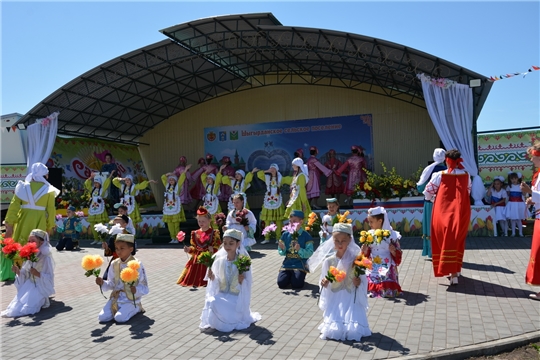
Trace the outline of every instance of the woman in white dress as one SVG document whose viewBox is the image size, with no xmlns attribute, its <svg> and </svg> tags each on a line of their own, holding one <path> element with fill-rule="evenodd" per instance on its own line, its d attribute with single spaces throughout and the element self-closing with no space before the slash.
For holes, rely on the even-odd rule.
<svg viewBox="0 0 540 360">
<path fill-rule="evenodd" d="M 226 219 L 226 229 L 233 229 L 238 230 L 243 234 L 242 246 L 248 251 L 250 251 L 252 246 L 257 243 L 254 237 L 256 229 L 257 220 L 252 212 L 244 207 L 244 201 L 245 199 L 243 194 L 239 193 L 234 195 L 233 198 L 234 209 L 229 212 Z"/>
<path fill-rule="evenodd" d="M 335 223 L 332 238 L 323 243 L 308 260 L 308 268 L 313 272 L 322 262 L 322 269 L 320 279 L 321 293 L 320 291 L 319 307 L 323 312 L 323 321 L 319 327 L 321 339 L 350 340 L 360 341 L 360 339 L 371 335 L 367 315 L 368 306 L 367 291 L 367 279 L 365 274 L 356 277 L 353 265 L 355 260 L 360 253 L 360 247 L 354 243 L 352 225 L 344 223 Z M 330 282 L 326 277 L 331 266 L 346 272 L 346 277 L 340 282 L 336 281 Z M 330 255 L 333 250 L 335 254 Z"/>
<path fill-rule="evenodd" d="M 216 254 L 214 262 L 207 274 L 208 285 L 206 291 L 205 305 L 202 312 L 199 328 L 204 329 L 212 328 L 222 332 L 246 329 L 253 323 L 261 319 L 261 314 L 250 311 L 250 304 L 252 281 L 252 271 L 250 266 L 249 270 L 240 274 L 234 262 L 241 255 L 249 257 L 248 253 L 242 245 L 242 234 L 239 230 L 227 229 L 223 236 L 223 245 Z"/>
<path fill-rule="evenodd" d="M 46 308 L 50 306 L 49 297 L 55 293 L 54 286 L 54 264 L 51 253 L 51 248 L 47 232 L 39 229 L 35 229 L 30 232 L 28 239 L 28 243 L 35 243 L 39 251 L 37 255 L 38 262 L 25 261 L 21 269 L 14 265 L 13 270 L 16 274 L 16 278 L 14 283 L 17 289 L 17 293 L 15 297 L 8 306 L 6 310 L 1 312 L 1 317 L 18 317 L 38 313 L 42 308 Z"/>
</svg>

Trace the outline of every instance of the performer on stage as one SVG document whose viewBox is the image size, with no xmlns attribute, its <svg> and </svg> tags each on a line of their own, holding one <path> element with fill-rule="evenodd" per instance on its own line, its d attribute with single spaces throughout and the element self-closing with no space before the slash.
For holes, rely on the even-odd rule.
<svg viewBox="0 0 540 360">
<path fill-rule="evenodd" d="M 115 176 L 119 176 L 122 174 L 118 174 L 118 169 L 117 164 L 113 161 L 113 157 L 111 153 L 107 153 L 105 156 L 105 162 L 101 168 L 101 172 L 108 172 L 112 179 Z M 119 202 L 119 189 L 115 187 L 111 187 L 109 191 L 109 198 L 111 206 Z"/>
<path fill-rule="evenodd" d="M 355 186 L 361 182 L 366 182 L 366 173 L 364 169 L 367 167 L 362 147 L 354 144 L 351 148 L 352 156 L 347 159 L 347 160 L 336 172 L 337 175 L 341 176 L 342 173 L 348 172 L 348 176 L 347 181 L 345 187 L 345 193 L 348 197 L 345 201 L 345 203 L 351 202 L 352 195 L 355 190 Z"/>
<path fill-rule="evenodd" d="M 171 239 L 170 244 L 178 243 L 176 237 L 180 230 L 180 223 L 186 221 L 186 219 L 180 196 L 182 189 L 185 185 L 186 175 L 189 171 L 191 164 L 185 167 L 180 176 L 180 180 L 174 173 L 169 173 L 162 175 L 161 179 L 165 189 L 163 211 L 163 222 L 167 224 Z"/>
<path fill-rule="evenodd" d="M 441 171 L 434 174 L 424 190 L 425 199 L 434 201 L 432 217 L 431 233 L 432 247 L 432 259 L 435 277 L 440 277 L 450 275 L 450 285 L 458 285 L 458 275 L 461 271 L 465 246 L 465 241 L 468 231 L 471 211 L 470 200 L 471 183 L 469 174 L 463 168 L 461 154 L 456 148 L 445 153 L 448 170 Z"/>
<path fill-rule="evenodd" d="M 529 260 L 526 272 L 525 280 L 527 284 L 535 286 L 540 286 L 540 175 L 540 141 L 536 141 L 533 146 L 529 147 L 527 151 L 531 161 L 537 170 L 534 174 L 531 183 L 533 187 L 529 187 L 525 182 L 521 182 L 521 191 L 532 196 L 531 197 L 527 197 L 526 207 L 535 206 L 535 223 Z M 540 300 L 540 292 L 528 295 L 530 298 L 536 300 Z"/>
<path fill-rule="evenodd" d="M 90 224 L 90 226 L 94 240 L 90 245 L 101 243 L 99 235 L 93 226 L 101 223 L 106 225 L 109 221 L 109 217 L 107 212 L 105 198 L 111 182 L 114 172 L 110 172 L 108 177 L 103 182 L 103 177 L 99 176 L 99 173 L 93 172 L 90 177 L 85 181 L 84 186 L 89 193 L 90 203 L 88 210 L 88 216 L 87 220 Z"/>
<path fill-rule="evenodd" d="M 108 322 L 114 320 L 118 323 L 122 323 L 126 322 L 139 312 L 144 312 L 141 302 L 141 298 L 149 293 L 149 289 L 145 269 L 141 261 L 135 258 L 136 249 L 134 236 L 130 234 L 117 234 L 114 244 L 116 252 L 118 256 L 110 265 L 106 280 L 100 277 L 96 277 L 96 284 L 102 287 L 103 291 L 112 291 L 111 295 L 109 300 L 99 314 L 98 317 L 100 323 Z M 134 283 L 124 283 L 119 275 L 133 262 L 136 264 L 138 275 Z"/>
<path fill-rule="evenodd" d="M 217 228 L 217 224 L 215 223 L 214 218 L 216 214 L 222 212 L 220 204 L 218 198 L 220 191 L 220 186 L 222 177 L 221 173 L 217 172 L 217 176 L 211 173 L 206 172 L 201 175 L 201 181 L 205 186 L 205 194 L 203 198 L 203 207 L 207 209 L 212 219 L 212 226 Z M 211 171 L 209 168 L 207 171 Z"/>
<path fill-rule="evenodd" d="M 207 268 L 205 265 L 197 263 L 198 256 L 202 253 L 207 251 L 213 254 L 217 252 L 221 244 L 220 234 L 219 230 L 211 228 L 211 215 L 205 207 L 200 207 L 197 211 L 197 221 L 200 229 L 192 231 L 190 240 L 191 246 L 185 246 L 184 251 L 191 256 L 190 258 L 176 283 L 184 287 L 189 286 L 198 287 L 207 285 L 207 281 L 203 279 L 206 277 Z"/>
<path fill-rule="evenodd" d="M 444 165 L 445 155 L 445 150 L 441 148 L 436 148 L 433 153 L 433 162 L 424 169 L 417 184 L 418 193 L 422 193 L 432 176 L 432 174 L 447 169 Z M 422 256 L 426 256 L 430 261 L 432 257 L 431 239 L 430 237 L 431 231 L 431 223 L 433 204 L 431 201 L 425 199 L 423 209 L 422 235 L 423 243 L 423 247 Z"/>
<path fill-rule="evenodd" d="M 128 175 L 124 178 L 117 177 L 113 179 L 113 185 L 120 189 L 120 202 L 128 208 L 128 215 L 130 216 L 134 223 L 138 224 L 138 223 L 142 222 L 142 218 L 140 214 L 139 207 L 134 197 L 139 194 L 139 190 L 143 190 L 151 183 L 158 183 L 154 180 L 144 181 L 138 184 L 134 184 L 132 175 Z"/>
<path fill-rule="evenodd" d="M 303 162 L 304 160 L 303 154 L 303 150 L 304 149 L 300 148 L 298 149 L 293 153 L 294 157 L 294 158 L 298 158 L 302 159 Z"/>
<path fill-rule="evenodd" d="M 307 162 L 308 171 L 308 175 L 310 180 L 307 184 L 306 188 L 307 192 L 307 197 L 310 202 L 311 207 L 315 209 L 319 209 L 321 208 L 317 205 L 317 201 L 320 195 L 320 179 L 321 173 L 328 177 L 332 174 L 332 170 L 329 169 L 320 163 L 316 156 L 318 155 L 318 149 L 314 146 L 310 146 L 310 157 Z"/>
<path fill-rule="evenodd" d="M 244 197 L 242 193 L 239 193 L 233 196 L 233 203 L 234 207 L 228 214 L 226 220 L 226 229 L 236 229 L 242 233 L 242 245 L 247 251 L 251 251 L 251 246 L 256 245 L 255 235 L 257 221 L 253 213 L 248 209 L 244 207 Z"/>
<path fill-rule="evenodd" d="M 221 165 L 218 172 L 222 174 L 222 178 L 227 178 L 234 176 L 236 172 L 232 164 L 230 157 L 224 155 L 220 161 Z M 218 198 L 223 208 L 227 207 L 233 193 L 231 186 L 226 184 L 223 181 L 220 185 L 220 192 Z"/>
<path fill-rule="evenodd" d="M 290 197 L 285 210 L 285 218 L 287 219 L 293 210 L 299 210 L 304 213 L 311 213 L 311 208 L 306 193 L 306 184 L 308 183 L 309 179 L 307 167 L 300 158 L 295 158 L 292 162 L 293 172 L 293 176 L 282 177 L 282 184 L 290 184 Z"/>
<path fill-rule="evenodd" d="M 184 171 L 186 167 L 187 163 L 187 159 L 184 155 L 179 158 L 179 163 L 174 172 L 178 179 L 183 174 L 185 174 L 185 180 L 181 187 L 180 194 L 180 201 L 183 206 L 189 206 L 193 200 L 190 193 L 189 189 L 190 185 L 194 180 L 191 175 L 190 171 Z"/>
<path fill-rule="evenodd" d="M 283 219 L 285 212 L 280 189 L 281 188 L 283 176 L 280 174 L 278 164 L 272 163 L 267 171 L 261 170 L 257 172 L 257 177 L 261 180 L 265 182 L 266 188 L 263 201 L 262 210 L 260 214 L 260 221 L 264 222 L 266 226 L 270 225 L 272 223 L 276 223 L 276 234 L 281 234 Z M 265 244 L 270 241 L 265 239 L 261 244 Z"/>
<path fill-rule="evenodd" d="M 249 207 L 245 193 L 250 186 L 253 179 L 253 174 L 260 170 L 258 168 L 254 168 L 253 170 L 246 175 L 243 170 L 236 170 L 234 177 L 224 176 L 222 178 L 222 185 L 228 186 L 232 189 L 232 193 L 229 199 L 228 204 L 228 211 L 232 211 L 235 207 L 233 203 L 233 199 L 234 195 L 242 193 L 244 197 L 244 207 L 249 209 Z M 225 168 L 225 164 L 220 167 L 220 171 Z"/>
<path fill-rule="evenodd" d="M 218 171 L 217 167 L 213 164 L 212 164 L 214 157 L 213 155 L 208 153 L 205 158 L 200 158 L 198 162 L 199 168 L 191 174 L 192 177 L 195 184 L 194 185 L 190 192 L 193 199 L 197 200 L 197 208 L 201 206 L 204 200 L 203 199 L 206 194 L 205 186 L 207 182 L 201 181 L 201 177 L 203 173 L 212 174 L 217 175 Z"/>
<path fill-rule="evenodd" d="M 25 261 L 21 269 L 13 264 L 12 271 L 17 274 L 14 284 L 17 289 L 17 294 L 5 310 L 1 312 L 1 317 L 18 317 L 28 315 L 36 314 L 43 308 L 48 308 L 50 305 L 49 297 L 55 293 L 54 284 L 54 262 L 52 258 L 51 249 L 47 232 L 39 229 L 35 229 L 30 231 L 28 239 L 28 243 L 35 243 L 39 251 L 37 255 L 38 262 Z"/>
<path fill-rule="evenodd" d="M 247 271 L 240 273 L 235 263 L 240 255 L 249 259 L 249 255 L 242 245 L 242 233 L 233 229 L 227 229 L 223 237 L 223 247 L 216 253 L 214 262 L 208 273 L 208 285 L 206 291 L 206 298 L 199 327 L 203 329 L 212 328 L 222 332 L 247 329 L 251 324 L 261 319 L 261 315 L 250 311 L 250 303 L 252 283 L 252 276 L 251 265 Z"/>
<path fill-rule="evenodd" d="M 342 162 L 336 157 L 336 153 L 334 149 L 330 149 L 328 153 L 329 157 L 324 166 L 333 172 L 327 177 L 327 181 L 326 185 L 325 194 L 330 195 L 331 198 L 338 198 L 340 194 L 344 193 L 344 185 L 342 177 L 336 173 L 338 169 L 342 166 Z"/>
</svg>

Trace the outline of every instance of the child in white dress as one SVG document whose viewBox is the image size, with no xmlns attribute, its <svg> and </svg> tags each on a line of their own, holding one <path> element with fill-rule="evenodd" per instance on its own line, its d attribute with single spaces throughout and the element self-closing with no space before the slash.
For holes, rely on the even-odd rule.
<svg viewBox="0 0 540 360">
<path fill-rule="evenodd" d="M 212 267 L 208 270 L 207 277 L 208 283 L 206 291 L 205 305 L 202 312 L 199 328 L 204 329 L 212 328 L 222 332 L 246 329 L 253 323 L 261 319 L 261 314 L 250 311 L 250 304 L 252 281 L 251 265 L 249 270 L 240 274 L 234 262 L 241 255 L 249 257 L 248 253 L 242 245 L 242 233 L 234 228 L 224 231 L 223 240 L 223 245 L 215 255 Z"/>
<path fill-rule="evenodd" d="M 505 212 L 506 217 L 510 222 L 511 236 L 515 236 L 515 230 L 518 229 L 518 233 L 520 237 L 523 237 L 523 233 L 522 222 L 525 218 L 525 213 L 526 209 L 525 200 L 520 185 L 522 181 L 522 174 L 520 173 L 512 172 L 508 174 L 509 186 L 507 187 L 508 197 L 508 201 L 506 205 Z"/>
<path fill-rule="evenodd" d="M 312 273 L 322 262 L 322 269 L 320 279 L 321 290 L 319 302 L 319 307 L 323 312 L 323 322 L 319 327 L 321 339 L 350 340 L 360 341 L 360 339 L 371 335 L 367 315 L 368 306 L 367 291 L 367 280 L 366 275 L 355 276 L 354 262 L 361 251 L 360 247 L 354 242 L 352 235 L 352 224 L 336 223 L 333 228 L 332 237 L 321 245 L 307 262 Z M 330 282 L 326 277 L 331 266 L 346 272 L 346 277 L 340 282 L 336 281 Z M 335 254 L 328 256 L 334 250 Z"/>
</svg>

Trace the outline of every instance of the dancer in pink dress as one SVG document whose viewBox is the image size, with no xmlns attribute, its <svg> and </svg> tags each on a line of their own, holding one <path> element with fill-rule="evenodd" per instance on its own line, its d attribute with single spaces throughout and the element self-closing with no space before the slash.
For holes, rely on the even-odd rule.
<svg viewBox="0 0 540 360">
<path fill-rule="evenodd" d="M 306 162 L 308 169 L 309 180 L 306 186 L 308 200 L 310 201 L 311 208 L 319 209 L 321 208 L 317 205 L 317 201 L 320 195 L 320 179 L 321 173 L 327 177 L 332 174 L 332 171 L 320 163 L 317 158 L 318 150 L 316 146 L 310 146 L 310 157 Z"/>
<path fill-rule="evenodd" d="M 352 195 L 355 191 L 355 187 L 358 183 L 366 181 L 366 174 L 364 169 L 367 165 L 364 156 L 362 147 L 354 144 L 351 148 L 352 156 L 348 158 L 346 162 L 336 171 L 336 174 L 340 175 L 345 172 L 348 172 L 348 176 L 347 181 L 345 187 L 345 193 L 348 197 L 345 201 L 347 204 L 351 199 Z"/>
<path fill-rule="evenodd" d="M 190 172 L 185 172 L 185 180 L 181 187 L 180 194 L 180 198 L 181 204 L 186 206 L 191 204 L 193 199 L 189 191 L 189 187 L 193 180 Z M 187 164 L 187 159 L 184 155 L 179 158 L 179 164 L 174 171 L 175 175 L 179 178 L 183 174 Z"/>
<path fill-rule="evenodd" d="M 206 172 L 209 168 L 209 173 L 216 175 L 218 170 L 216 166 L 212 164 L 214 157 L 212 154 L 206 154 L 206 160 L 203 158 L 198 159 L 199 169 L 190 174 L 195 184 L 191 190 L 190 193 L 193 199 L 197 200 L 196 208 L 200 207 L 202 203 L 202 200 L 206 194 L 206 191 L 204 186 L 200 179 L 202 174 Z"/>
<path fill-rule="evenodd" d="M 220 186 L 220 194 L 217 196 L 221 204 L 222 209 L 227 209 L 229 201 L 231 197 L 233 192 L 231 186 L 222 183 Z M 223 177 L 227 177 L 227 178 L 235 176 L 236 171 L 232 165 L 231 159 L 227 156 L 223 156 L 221 160 L 220 159 L 221 166 L 219 170 Z"/>
<path fill-rule="evenodd" d="M 335 172 L 342 166 L 342 162 L 336 157 L 336 153 L 334 149 L 330 149 L 328 153 L 329 159 L 325 162 L 324 166 L 331 170 L 332 170 L 332 174 L 327 177 L 327 181 L 326 185 L 325 194 L 329 195 L 333 198 L 338 198 L 340 194 L 342 194 L 344 190 L 344 183 L 342 177 Z"/>
</svg>

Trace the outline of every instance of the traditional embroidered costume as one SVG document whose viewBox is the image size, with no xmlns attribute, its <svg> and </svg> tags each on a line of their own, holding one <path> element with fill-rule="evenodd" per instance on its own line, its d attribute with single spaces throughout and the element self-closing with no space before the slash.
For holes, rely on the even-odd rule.
<svg viewBox="0 0 540 360">
<path fill-rule="evenodd" d="M 93 179 L 89 178 L 85 181 L 84 186 L 89 193 L 90 203 L 88 210 L 88 216 L 87 220 L 90 224 L 90 226 L 94 240 L 99 241 L 99 235 L 93 226 L 100 223 L 105 224 L 109 222 L 109 217 L 107 213 L 105 198 L 106 200 L 107 191 L 111 183 L 111 178 L 107 177 L 104 181 L 102 176 L 95 175 Z M 96 183 L 100 183 L 100 187 L 92 186 Z"/>
<path fill-rule="evenodd" d="M 238 278 L 239 274 L 237 266 L 233 262 L 237 259 L 233 260 L 227 260 L 227 252 L 222 248 L 216 253 L 214 262 L 211 269 L 214 276 L 214 280 L 208 279 L 208 285 L 206 291 L 205 304 L 201 317 L 201 322 L 199 326 L 201 329 L 212 328 L 222 332 L 229 332 L 235 330 L 242 330 L 247 328 L 252 324 L 262 319 L 259 313 L 251 312 L 250 305 L 251 291 L 253 279 L 251 266 L 247 272 L 244 272 L 244 279 L 240 285 Z M 241 241 L 241 234 L 234 230 L 229 229 L 224 233 L 224 237 L 228 236 L 236 238 Z M 250 256 L 242 245 L 237 251 L 237 255 Z"/>
<path fill-rule="evenodd" d="M 161 179 L 165 189 L 163 211 L 163 222 L 167 224 L 172 242 L 176 242 L 176 236 L 180 230 L 180 223 L 186 221 L 184 210 L 182 204 L 180 195 L 184 186 L 186 176 L 185 172 L 181 174 L 179 179 L 174 175 L 166 176 L 168 175 L 162 175 Z M 172 178 L 175 180 L 174 186 L 167 181 Z"/>
<path fill-rule="evenodd" d="M 332 171 L 332 172 L 327 178 L 325 194 L 330 195 L 340 194 L 344 192 L 344 183 L 342 177 L 336 173 L 338 169 L 342 166 L 342 162 L 337 158 L 335 157 L 336 153 L 334 149 L 330 149 L 329 152 L 330 157 L 324 164 L 324 166 Z"/>
<path fill-rule="evenodd" d="M 33 263 L 28 260 L 24 262 L 19 275 L 17 275 L 14 284 L 17 289 L 17 294 L 5 310 L 1 312 L 1 317 L 18 317 L 28 315 L 36 314 L 43 308 L 47 308 L 50 304 L 49 297 L 55 293 L 54 286 L 54 263 L 51 253 L 51 247 L 49 241 L 48 234 L 44 231 L 36 229 L 31 231 L 30 235 L 34 235 L 44 240 L 37 254 L 38 261 Z M 40 276 L 33 276 L 30 272 L 32 267 L 40 272 Z"/>
<path fill-rule="evenodd" d="M 285 257 L 281 266 L 277 281 L 278 287 L 284 289 L 291 287 L 296 290 L 304 287 L 306 274 L 310 272 L 307 265 L 307 261 L 314 251 L 312 238 L 308 232 L 304 231 L 301 225 L 294 235 L 295 239 L 293 238 L 293 234 L 287 231 L 282 232 L 280 240 L 284 245 L 284 249 L 278 248 L 279 255 Z M 304 217 L 303 213 L 296 209 L 292 214 L 303 219 Z M 300 244 L 300 248 L 297 252 L 294 248 L 294 242 Z"/>
<path fill-rule="evenodd" d="M 82 231 L 81 220 L 78 216 L 72 216 L 63 220 L 63 226 L 57 228 L 57 232 L 63 235 L 56 246 L 57 251 L 68 250 L 72 250 L 78 248 L 79 244 L 79 240 L 80 232 Z M 70 211 L 75 212 L 75 207 L 71 206 L 69 208 Z"/>
<path fill-rule="evenodd" d="M 206 231 L 199 229 L 191 232 L 191 245 L 189 253 L 191 256 L 180 276 L 176 283 L 182 286 L 191 286 L 198 287 L 207 285 L 207 281 L 204 279 L 206 274 L 207 268 L 205 265 L 197 263 L 198 256 L 205 251 L 210 251 L 211 247 L 213 253 L 217 252 L 221 244 L 220 232 L 216 229 L 210 228 Z"/>
<path fill-rule="evenodd" d="M 246 230 L 244 226 L 238 220 L 242 220 L 238 213 L 240 212 L 235 209 L 231 210 L 228 214 L 226 219 L 226 223 L 227 229 L 232 229 L 239 230 L 242 234 L 242 245 L 245 249 L 249 251 L 253 245 L 257 243 L 254 237 L 255 235 L 257 221 L 253 213 L 249 209 L 243 208 L 247 213 L 245 217 L 247 218 L 249 230 Z"/>
<path fill-rule="evenodd" d="M 127 321 L 139 312 L 144 312 L 141 302 L 141 298 L 149 293 L 149 289 L 144 265 L 131 254 L 124 262 L 119 258 L 114 259 L 108 269 L 108 274 L 107 279 L 103 281 L 102 290 L 107 291 L 112 290 L 109 300 L 99 314 L 98 318 L 100 322 L 107 322 L 114 319 L 117 323 L 122 323 Z M 134 295 L 131 291 L 131 285 L 122 281 L 120 275 L 122 271 L 128 267 L 128 263 L 134 260 L 139 262 L 138 277 L 134 285 L 136 290 Z M 126 234 L 117 234 L 116 241 L 134 242 L 134 235 Z"/>
<path fill-rule="evenodd" d="M 306 184 L 308 183 L 309 179 L 307 167 L 300 158 L 295 158 L 291 163 L 299 168 L 296 174 L 292 176 L 282 177 L 282 184 L 286 184 L 290 185 L 290 197 L 286 207 L 284 217 L 288 220 L 290 213 L 294 210 L 299 210 L 305 213 L 311 213 L 311 208 L 306 193 Z"/>
<path fill-rule="evenodd" d="M 433 155 L 434 162 L 426 167 L 423 171 L 417 184 L 417 189 L 419 193 L 422 193 L 432 176 L 432 174 L 446 169 L 445 165 L 441 165 L 445 159 L 445 150 L 440 148 L 435 148 Z M 422 256 L 432 257 L 431 238 L 430 236 L 431 232 L 431 223 L 433 204 L 430 200 L 424 200 L 422 224 L 422 244 L 423 242 Z"/>
<path fill-rule="evenodd" d="M 353 155 L 346 160 L 346 161 L 336 172 L 337 175 L 341 176 L 342 173 L 348 173 L 347 180 L 345 186 L 345 194 L 351 197 L 355 190 L 355 186 L 361 182 L 365 182 L 367 177 L 364 168 L 368 167 L 363 156 L 353 153 Z M 363 149 L 360 147 L 355 145 L 350 148 L 359 152 Z"/>
<path fill-rule="evenodd" d="M 185 156 L 181 156 L 179 160 L 179 164 L 174 171 L 176 176 L 180 178 L 183 173 L 185 174 L 185 180 L 180 190 L 180 199 L 182 205 L 189 205 L 193 200 L 189 190 L 190 185 L 194 180 L 191 173 L 189 171 L 185 171 L 186 166 L 187 162 L 187 158 Z"/>
<path fill-rule="evenodd" d="M 327 167 L 320 163 L 316 156 L 317 155 L 311 155 L 307 161 L 308 175 L 310 181 L 308 181 L 306 186 L 307 196 L 309 200 L 320 197 L 320 181 L 321 173 L 328 177 L 332 174 L 332 170 L 328 169 Z M 318 152 L 318 149 L 315 147 L 311 147 L 310 151 Z"/>
<path fill-rule="evenodd" d="M 532 196 L 532 201 L 537 209 L 535 215 L 535 223 L 531 247 L 530 257 L 527 268 L 525 279 L 527 284 L 531 285 L 540 286 L 540 209 L 540 168 L 534 173 L 531 184 Z M 532 154 L 535 156 L 540 157 L 540 150 Z"/>
<path fill-rule="evenodd" d="M 220 185 L 220 191 L 218 197 L 219 201 L 224 202 L 229 202 L 233 194 L 233 188 L 229 185 L 225 184 L 224 180 Z M 228 178 L 235 175 L 235 169 L 231 164 L 230 157 L 224 156 L 220 162 L 227 165 L 224 169 L 220 171 L 222 178 Z"/>
<path fill-rule="evenodd" d="M 246 194 L 245 195 L 246 190 L 250 187 L 253 179 L 253 173 L 249 172 L 247 176 L 243 170 L 237 170 L 234 175 L 239 174 L 242 176 L 242 180 L 236 180 L 236 178 L 231 178 L 228 176 L 222 176 L 222 185 L 228 186 L 233 190 L 228 200 L 228 212 L 234 209 L 233 199 L 234 195 L 238 194 L 242 194 L 244 197 L 244 207 L 249 210 L 249 207 Z"/>
<path fill-rule="evenodd" d="M 276 234 L 280 234 L 281 232 L 285 211 L 280 190 L 282 183 L 282 176 L 279 172 L 279 168 L 277 164 L 271 164 L 270 168 L 276 168 L 276 175 L 274 178 L 270 173 L 266 173 L 262 170 L 257 172 L 257 177 L 261 180 L 265 182 L 266 188 L 264 195 L 262 209 L 260 216 L 260 220 L 265 222 L 266 226 L 273 222 L 276 224 Z"/>
<path fill-rule="evenodd" d="M 213 226 L 217 226 L 214 219 L 216 214 L 222 212 L 221 207 L 219 202 L 220 186 L 222 178 L 221 172 L 216 175 L 203 173 L 201 176 L 201 181 L 205 187 L 205 194 L 203 198 L 203 207 L 207 209 L 212 216 Z M 207 184 L 207 177 L 211 177 L 214 181 L 213 184 Z"/>
<path fill-rule="evenodd" d="M 360 341 L 362 337 L 371 336 L 367 315 L 368 306 L 367 291 L 368 283 L 366 275 L 360 275 L 360 284 L 357 288 L 352 282 L 355 276 L 353 264 L 356 258 L 360 253 L 360 248 L 352 238 L 352 225 L 340 223 L 334 227 L 334 231 L 347 233 L 351 236 L 351 240 L 343 256 L 339 259 L 335 254 L 335 245 L 332 237 L 317 249 L 308 262 L 309 266 L 313 271 L 322 263 L 320 282 L 326 277 L 331 266 L 346 272 L 346 277 L 342 282 L 335 281 L 330 283 L 325 287 L 321 287 L 318 306 L 323 312 L 323 321 L 318 328 L 321 334 L 320 339 L 333 339 L 342 341 L 351 340 Z"/>
<path fill-rule="evenodd" d="M 134 223 L 138 223 L 142 222 L 142 218 L 140 214 L 139 207 L 137 203 L 135 198 L 139 193 L 139 191 L 145 189 L 149 185 L 149 181 L 143 181 L 137 184 L 133 184 L 133 178 L 130 174 L 125 177 L 131 179 L 131 185 L 122 184 L 120 178 L 114 178 L 113 183 L 117 188 L 121 189 L 120 194 L 120 202 L 128 208 L 128 216 L 132 219 Z"/>
<path fill-rule="evenodd" d="M 462 167 L 459 160 L 453 160 L 447 157 L 448 170 L 441 171 L 434 174 L 423 192 L 427 201 L 434 201 L 431 227 L 432 259 L 435 277 L 440 277 L 455 273 L 461 272 L 466 240 L 471 213 L 470 200 L 471 183 L 469 174 Z"/>
</svg>

